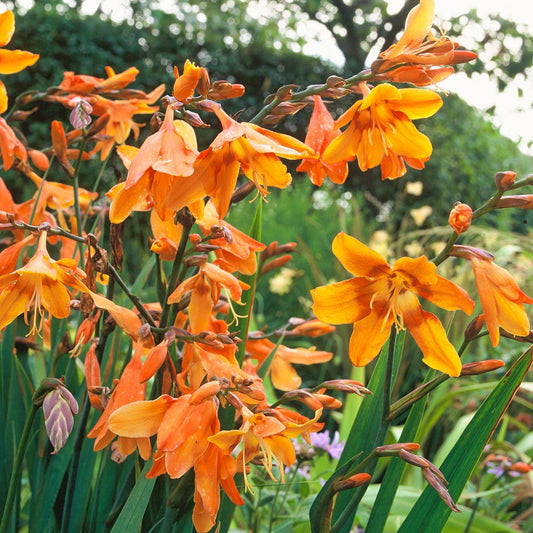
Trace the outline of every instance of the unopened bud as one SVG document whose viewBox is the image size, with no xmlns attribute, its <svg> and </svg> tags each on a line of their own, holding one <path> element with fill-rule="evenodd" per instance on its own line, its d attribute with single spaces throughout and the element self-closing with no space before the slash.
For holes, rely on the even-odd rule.
<svg viewBox="0 0 533 533">
<path fill-rule="evenodd" d="M 496 173 L 495 177 L 495 181 L 498 191 L 502 192 L 507 190 L 514 185 L 516 177 L 516 172 L 512 171 L 504 171 Z"/>
<path fill-rule="evenodd" d="M 339 76 L 335 75 L 332 75 L 327 78 L 326 83 L 330 88 L 337 88 L 342 86 L 346 83 L 345 79 Z"/>
<path fill-rule="evenodd" d="M 522 462 L 516 462 L 509 467 L 509 471 L 514 472 L 516 472 L 521 474 L 525 474 L 529 473 L 532 469 L 532 468 L 529 464 Z"/>
<path fill-rule="evenodd" d="M 318 337 L 335 331 L 335 326 L 326 323 L 317 319 L 312 319 L 299 324 L 293 329 L 289 333 L 296 335 L 300 335 L 310 337 Z"/>
<path fill-rule="evenodd" d="M 501 360 L 492 359 L 478 362 L 468 363 L 463 366 L 460 375 L 462 376 L 483 374 L 497 369 L 505 366 L 505 362 Z"/>
<path fill-rule="evenodd" d="M 402 448 L 398 453 L 398 457 L 408 463 L 421 468 L 429 468 L 431 463 L 422 457 L 420 457 Z"/>
<path fill-rule="evenodd" d="M 393 444 L 380 446 L 375 448 L 375 453 L 379 456 L 397 456 L 401 450 L 410 452 L 418 450 L 421 446 L 417 443 L 395 443 Z"/>
<path fill-rule="evenodd" d="M 472 258 L 492 261 L 494 260 L 494 256 L 485 250 L 480 249 L 469 246 L 459 245 L 454 245 L 449 253 L 450 256 L 460 257 L 466 259 L 471 260 Z"/>
<path fill-rule="evenodd" d="M 457 202 L 454 206 L 450 213 L 448 221 L 450 225 L 458 235 L 466 231 L 470 226 L 472 219 L 473 212 L 470 206 L 463 203 Z"/>
<path fill-rule="evenodd" d="M 76 400 L 72 394 L 63 386 L 59 386 L 58 388 L 47 393 L 43 401 L 43 409 L 46 431 L 50 441 L 54 448 L 53 454 L 58 452 L 65 444 L 72 430 L 74 420 L 73 415 L 78 413 L 78 405 Z"/>
<path fill-rule="evenodd" d="M 505 196 L 501 198 L 496 206 L 498 208 L 512 208 L 529 209 L 533 209 L 533 195 L 529 194 L 525 195 L 511 195 Z"/>
<path fill-rule="evenodd" d="M 49 167 L 49 161 L 47 156 L 43 152 L 33 149 L 29 149 L 28 154 L 32 162 L 38 170 L 45 172 Z"/>
<path fill-rule="evenodd" d="M 292 256 L 287 254 L 283 256 L 273 259 L 267 263 L 262 266 L 260 273 L 263 275 L 270 271 L 283 266 L 292 260 Z"/>
<path fill-rule="evenodd" d="M 371 479 L 371 475 L 367 473 L 359 473 L 344 479 L 338 480 L 333 483 L 333 491 L 338 492 L 344 490 L 355 488 L 363 485 L 369 483 Z"/>
<path fill-rule="evenodd" d="M 314 398 L 318 400 L 322 406 L 326 409 L 332 410 L 341 408 L 343 404 L 341 401 L 331 396 L 324 394 L 317 393 L 313 393 Z"/>
<path fill-rule="evenodd" d="M 483 313 L 473 319 L 468 325 L 464 333 L 464 337 L 465 341 L 469 342 L 475 338 L 478 335 L 485 324 L 485 319 Z"/>
</svg>

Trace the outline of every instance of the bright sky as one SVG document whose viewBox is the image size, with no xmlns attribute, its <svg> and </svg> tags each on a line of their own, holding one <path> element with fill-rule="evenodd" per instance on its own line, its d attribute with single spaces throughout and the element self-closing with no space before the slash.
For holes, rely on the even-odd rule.
<svg viewBox="0 0 533 533">
<path fill-rule="evenodd" d="M 495 106 L 494 123 L 501 128 L 503 134 L 520 143 L 522 150 L 533 155 L 533 84 L 531 79 L 520 78 L 503 93 L 499 93 L 494 82 L 484 75 L 478 75 L 471 79 L 461 74 L 456 74 L 439 85 L 442 89 L 452 92 L 456 92 L 470 104 L 484 110 Z M 437 17 L 444 20 L 449 17 L 463 14 L 473 9 L 477 9 L 480 15 L 497 14 L 524 24 L 533 34 L 533 2 L 525 0 L 435 0 Z M 342 57 L 332 38 L 326 39 L 307 25 L 303 30 L 308 35 L 312 35 L 313 42 L 304 49 L 306 53 L 323 56 L 337 63 L 341 61 Z M 94 12 L 98 5 L 102 5 L 103 9 L 114 17 L 123 18 L 128 16 L 128 0 L 84 0 L 83 5 L 84 11 L 89 13 Z M 403 4 L 402 0 L 389 0 L 392 12 L 398 10 Z M 480 52 L 476 47 L 476 35 L 472 35 L 472 43 L 464 43 L 474 51 Z M 22 5 L 30 7 L 35 0 L 18 0 Z M 174 0 L 160 0 L 161 4 L 174 4 Z M 518 94 L 521 88 L 523 95 Z M 0 0 L 0 8 L 4 5 Z M 67 4 L 70 0 L 64 0 Z"/>
</svg>

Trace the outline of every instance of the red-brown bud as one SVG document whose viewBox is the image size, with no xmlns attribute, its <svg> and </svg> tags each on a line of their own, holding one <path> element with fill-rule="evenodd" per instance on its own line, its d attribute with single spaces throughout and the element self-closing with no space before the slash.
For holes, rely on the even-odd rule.
<svg viewBox="0 0 533 533">
<path fill-rule="evenodd" d="M 528 194 L 526 195 L 511 195 L 505 196 L 501 198 L 496 206 L 498 208 L 511 208 L 511 207 L 523 209 L 533 209 L 533 195 Z"/>
<path fill-rule="evenodd" d="M 466 328 L 464 334 L 464 339 L 468 342 L 472 340 L 478 335 L 485 324 L 485 319 L 483 314 L 473 318 Z"/>
<path fill-rule="evenodd" d="M 516 472 L 521 474 L 525 474 L 529 473 L 532 469 L 532 468 L 529 464 L 522 462 L 515 462 L 514 464 L 509 467 L 509 471 Z"/>
<path fill-rule="evenodd" d="M 463 203 L 457 202 L 454 206 L 450 213 L 448 221 L 450 225 L 458 235 L 466 231 L 470 226 L 472 219 L 473 212 L 470 206 Z"/>
<path fill-rule="evenodd" d="M 359 473 L 344 479 L 337 480 L 333 484 L 333 491 L 338 492 L 344 490 L 355 488 L 365 484 L 369 483 L 371 479 L 371 475 L 367 473 Z"/>
<path fill-rule="evenodd" d="M 516 177 L 516 172 L 512 171 L 504 171 L 496 173 L 495 177 L 495 181 L 498 191 L 502 192 L 507 190 L 514 185 Z"/>
<path fill-rule="evenodd" d="M 483 374 L 497 369 L 505 366 L 505 362 L 501 360 L 492 359 L 483 361 L 470 363 L 463 365 L 460 375 L 462 376 Z"/>
</svg>

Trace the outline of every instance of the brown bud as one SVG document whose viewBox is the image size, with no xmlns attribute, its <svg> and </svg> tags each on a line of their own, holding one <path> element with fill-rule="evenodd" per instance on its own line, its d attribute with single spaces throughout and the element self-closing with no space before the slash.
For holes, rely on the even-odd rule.
<svg viewBox="0 0 533 533">
<path fill-rule="evenodd" d="M 327 78 L 326 83 L 330 88 L 336 88 L 341 87 L 347 82 L 343 78 L 336 75 L 332 75 Z"/>
<path fill-rule="evenodd" d="M 474 339 L 478 335 L 485 324 L 485 319 L 483 314 L 482 314 L 472 319 L 465 330 L 464 335 L 465 341 L 470 341 Z"/>
<path fill-rule="evenodd" d="M 498 208 L 508 208 L 533 209 L 533 195 L 529 194 L 524 195 L 511 195 L 505 196 L 501 198 L 496 206 Z"/>
<path fill-rule="evenodd" d="M 371 479 L 371 475 L 367 473 L 358 473 L 347 478 L 338 480 L 333 483 L 333 491 L 338 492 L 344 490 L 355 488 L 365 484 L 369 483 Z"/>
<path fill-rule="evenodd" d="M 494 260 L 494 256 L 487 251 L 469 246 L 459 245 L 454 245 L 449 253 L 450 256 L 460 257 L 466 259 L 471 260 L 474 256 L 474 258 L 487 260 L 492 261 Z"/>
<path fill-rule="evenodd" d="M 502 192 L 507 190 L 514 185 L 516 177 L 516 172 L 512 171 L 504 171 L 496 173 L 495 177 L 495 181 L 498 191 Z"/>
<path fill-rule="evenodd" d="M 397 456 L 400 451 L 417 451 L 421 446 L 417 443 L 395 443 L 393 444 L 380 446 L 375 448 L 375 453 L 379 456 Z"/>
<path fill-rule="evenodd" d="M 478 362 L 468 363 L 463 366 L 460 375 L 462 376 L 483 374 L 497 369 L 505 366 L 505 362 L 501 360 L 492 359 Z"/>
<path fill-rule="evenodd" d="M 288 263 L 292 259 L 292 255 L 283 255 L 285 256 L 277 257 L 263 265 L 260 272 L 263 275 L 270 271 L 283 266 Z"/>
</svg>

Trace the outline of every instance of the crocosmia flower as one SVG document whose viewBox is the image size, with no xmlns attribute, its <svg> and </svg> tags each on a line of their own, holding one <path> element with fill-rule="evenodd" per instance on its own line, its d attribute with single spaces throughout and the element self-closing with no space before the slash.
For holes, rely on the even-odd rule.
<svg viewBox="0 0 533 533">
<path fill-rule="evenodd" d="M 18 72 L 33 64 L 39 59 L 39 55 L 25 51 L 17 50 L 0 50 L 0 74 L 10 74 Z M 11 41 L 15 28 L 15 19 L 12 11 L 6 11 L 0 15 L 0 47 L 3 47 Z M 7 93 L 4 84 L 0 81 L 0 113 L 3 113 L 7 108 Z"/>
<path fill-rule="evenodd" d="M 404 175 L 406 171 L 405 164 L 417 169 L 422 169 L 432 153 L 432 146 L 430 140 L 416 129 L 411 120 L 433 116 L 442 105 L 442 100 L 438 94 L 429 90 L 409 88 L 400 90 L 389 84 L 381 84 L 369 91 L 364 85 L 362 90 L 368 93 L 351 107 L 335 122 L 338 128 L 349 126 L 326 148 L 322 160 L 327 163 L 357 159 L 361 171 L 381 165 L 382 179 L 394 179 Z"/>
<path fill-rule="evenodd" d="M 428 366 L 455 377 L 461 373 L 461 362 L 455 349 L 448 340 L 442 325 L 436 316 L 422 309 L 417 297 L 422 297 L 447 310 L 462 310 L 470 315 L 474 308 L 474 303 L 463 289 L 450 281 L 436 274 L 436 266 L 424 256 L 414 258 L 402 257 L 392 267 L 378 254 L 353 237 L 340 232 L 333 242 L 333 252 L 347 270 L 353 274 L 353 278 L 317 288 L 311 291 L 314 302 L 313 310 L 319 319 L 333 324 L 354 323 L 353 332 L 350 339 L 349 354 L 354 366 L 365 366 L 377 355 L 389 336 L 393 324 L 398 329 L 407 328 L 423 353 L 423 360 Z"/>
<path fill-rule="evenodd" d="M 3 328 L 23 312 L 27 323 L 27 313 L 33 309 L 33 315 L 30 334 L 41 331 L 45 311 L 57 318 L 67 318 L 70 313 L 70 303 L 71 297 L 66 287 L 68 286 L 83 292 L 88 292 L 87 288 L 75 275 L 84 275 L 76 266 L 75 260 L 69 259 L 63 259 L 56 261 L 50 258 L 46 246 L 47 231 L 43 231 L 40 235 L 38 246 L 35 254 L 27 264 L 12 273 L 0 276 L 0 328 Z"/>
</svg>

